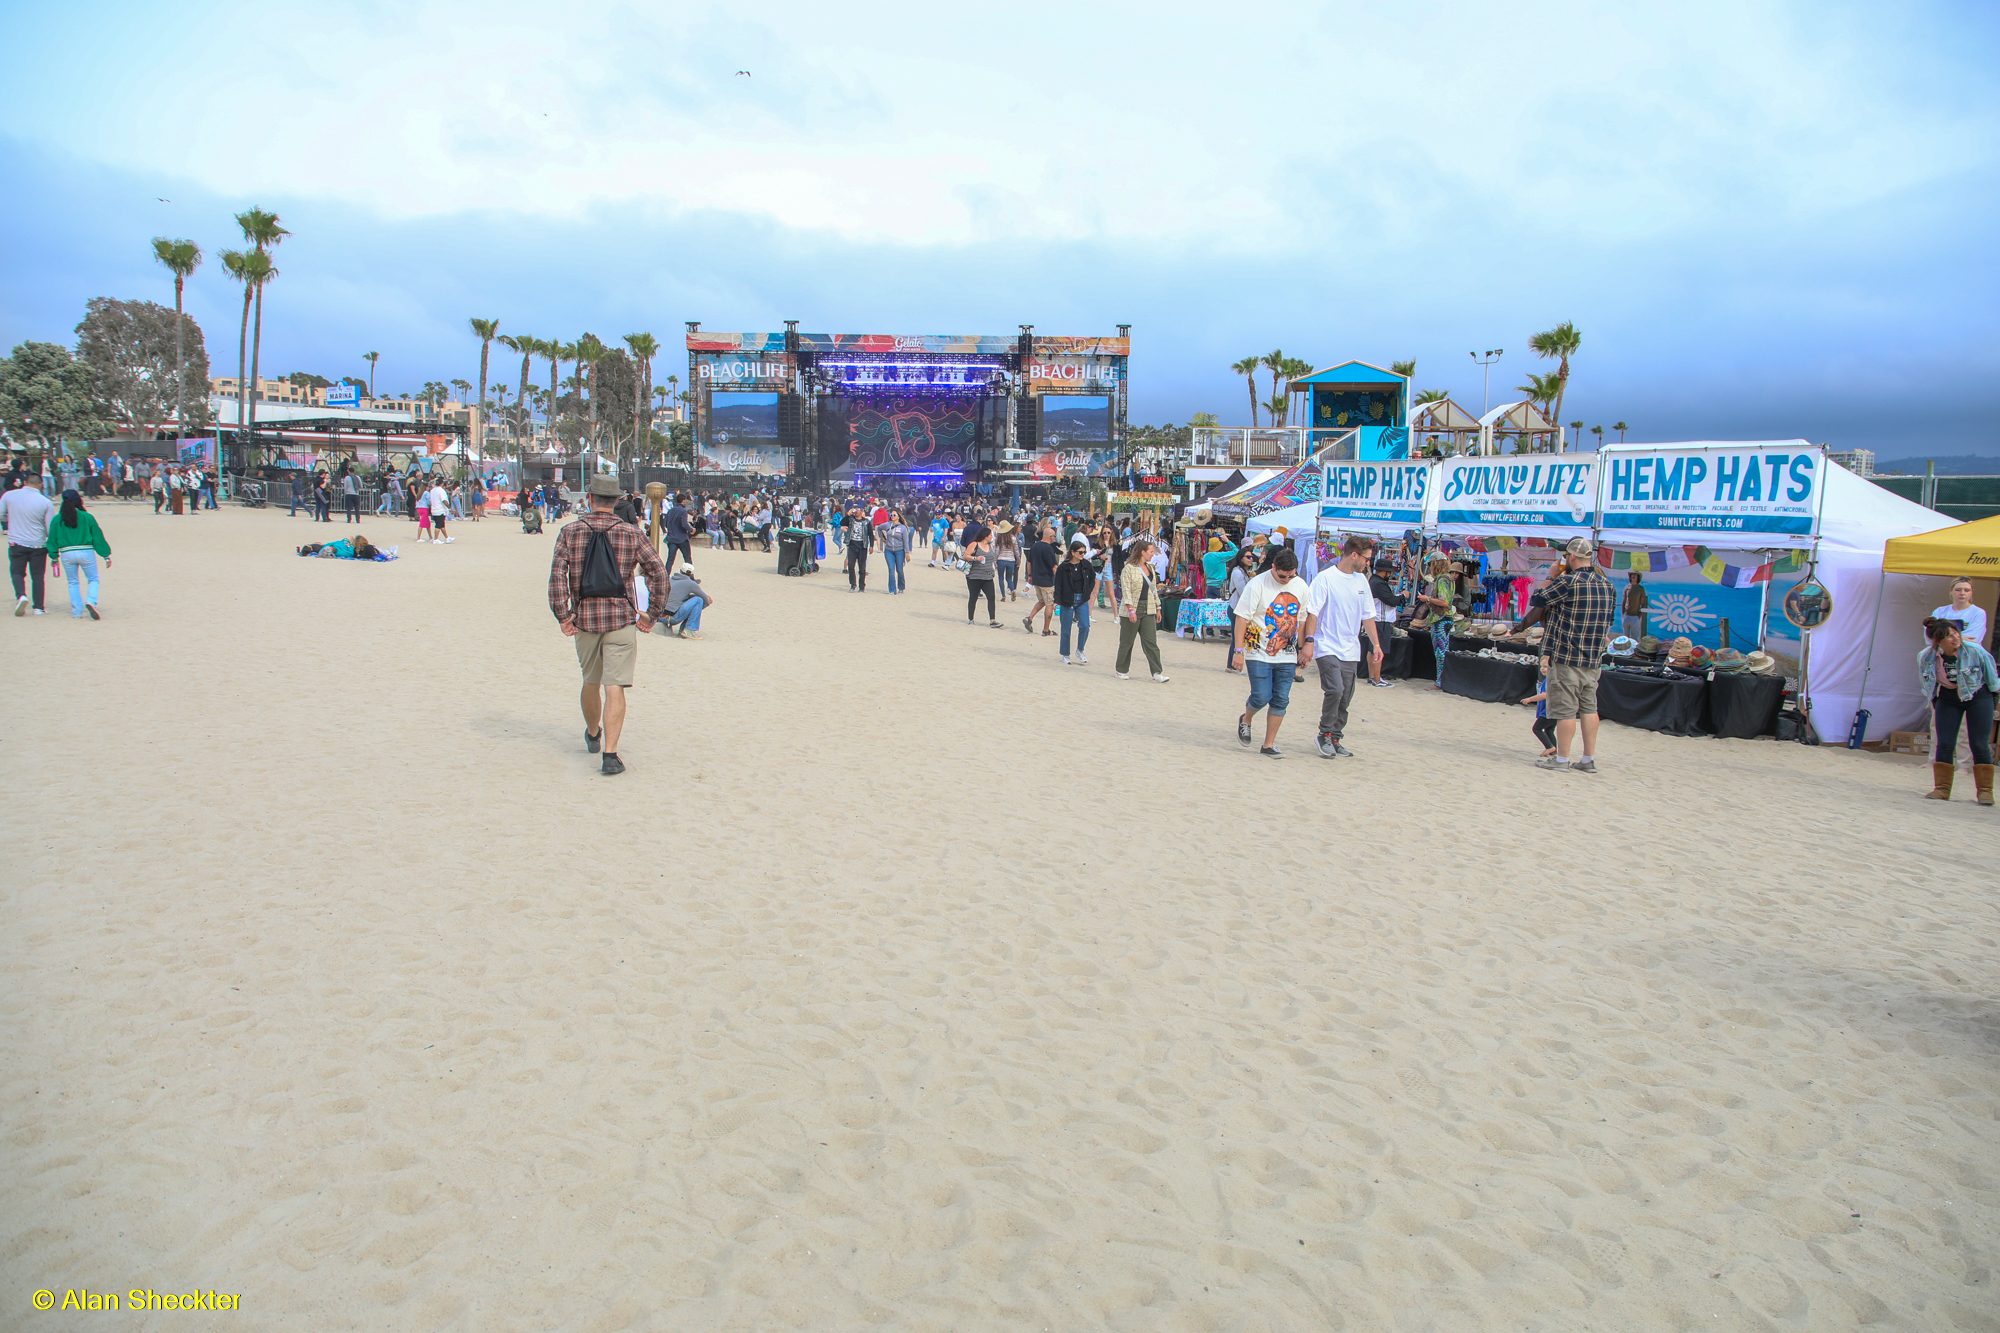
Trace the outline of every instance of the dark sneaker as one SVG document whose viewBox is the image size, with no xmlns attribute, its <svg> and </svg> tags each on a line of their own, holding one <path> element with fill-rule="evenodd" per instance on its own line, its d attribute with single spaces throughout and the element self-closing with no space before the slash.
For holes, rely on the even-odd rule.
<svg viewBox="0 0 2000 1333">
<path fill-rule="evenodd" d="M 594 754 L 600 752 L 602 741 L 602 731 L 594 734 L 587 730 L 584 736 L 587 752 Z"/>
<path fill-rule="evenodd" d="M 1247 748 L 1252 744 L 1253 740 L 1251 727 L 1248 721 L 1239 718 L 1237 726 L 1237 738 L 1240 745 Z"/>
<path fill-rule="evenodd" d="M 85 608 L 87 613 L 92 620 L 101 620 L 100 613 L 94 604 L 85 603 Z"/>
<path fill-rule="evenodd" d="M 1333 745 L 1333 757 L 1344 758 L 1353 758 L 1353 752 L 1337 742 Z"/>
<path fill-rule="evenodd" d="M 1570 771 L 1575 773 L 1596 774 L 1598 770 L 1593 760 L 1580 760 L 1570 765 Z"/>
<path fill-rule="evenodd" d="M 1336 757 L 1339 747 L 1329 735 L 1322 733 L 1316 736 L 1316 747 L 1321 757 L 1332 758 Z"/>
<path fill-rule="evenodd" d="M 1274 746 L 1265 746 L 1260 749 L 1260 754 L 1267 758 L 1276 759 L 1281 759 L 1284 757 L 1281 751 Z"/>
<path fill-rule="evenodd" d="M 625 767 L 619 757 L 615 753 L 607 752 L 603 755 L 601 771 L 604 775 L 616 775 L 625 772 Z"/>
</svg>

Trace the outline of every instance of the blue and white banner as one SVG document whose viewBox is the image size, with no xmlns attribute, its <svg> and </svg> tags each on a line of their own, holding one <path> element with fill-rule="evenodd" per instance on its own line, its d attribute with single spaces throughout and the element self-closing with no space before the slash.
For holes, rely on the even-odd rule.
<svg viewBox="0 0 2000 1333">
<path fill-rule="evenodd" d="M 1827 465 L 1823 449 L 1798 440 L 1782 442 L 1611 447 L 1600 453 L 1602 525 L 1607 540 L 1615 540 L 1614 532 L 1646 535 L 1683 534 L 1720 547 L 1733 538 L 1746 538 L 1753 546 L 1809 544 L 1819 511 Z"/>
<path fill-rule="evenodd" d="M 1429 462 L 1368 462 L 1348 461 L 1325 464 L 1319 517 L 1323 524 L 1337 525 L 1354 522 L 1406 528 L 1422 526 L 1429 494 L 1432 466 Z"/>
<path fill-rule="evenodd" d="M 1444 460 L 1431 483 L 1438 487 L 1436 523 L 1441 530 L 1471 533 L 1537 530 L 1555 537 L 1589 533 L 1594 526 L 1597 483 L 1595 455 L 1520 455 L 1512 459 L 1465 457 Z"/>
</svg>

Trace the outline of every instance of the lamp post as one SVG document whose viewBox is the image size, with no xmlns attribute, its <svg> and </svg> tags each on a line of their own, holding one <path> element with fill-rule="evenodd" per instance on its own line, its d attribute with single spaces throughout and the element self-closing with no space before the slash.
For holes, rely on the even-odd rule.
<svg viewBox="0 0 2000 1333">
<path fill-rule="evenodd" d="M 1493 349 L 1486 352 L 1483 358 L 1479 352 L 1468 352 L 1469 357 L 1482 367 L 1482 418 L 1490 407 L 1490 366 L 1504 354 L 1504 349 Z"/>
</svg>

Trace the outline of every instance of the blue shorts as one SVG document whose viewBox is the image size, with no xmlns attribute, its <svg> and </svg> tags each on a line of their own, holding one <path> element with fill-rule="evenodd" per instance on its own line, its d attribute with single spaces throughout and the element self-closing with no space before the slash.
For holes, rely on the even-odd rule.
<svg viewBox="0 0 2000 1333">
<path fill-rule="evenodd" d="M 1281 717 L 1286 714 L 1292 685 L 1296 677 L 1297 662 L 1272 663 L 1250 659 L 1245 662 L 1251 688 L 1245 712 L 1252 714 L 1268 706 L 1271 715 Z"/>
</svg>

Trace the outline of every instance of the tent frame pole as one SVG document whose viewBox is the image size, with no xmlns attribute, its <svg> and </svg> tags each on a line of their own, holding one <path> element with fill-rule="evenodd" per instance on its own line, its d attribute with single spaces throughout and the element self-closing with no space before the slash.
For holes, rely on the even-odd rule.
<svg viewBox="0 0 2000 1333">
<path fill-rule="evenodd" d="M 1878 578 L 1878 590 L 1864 664 L 1864 674 L 1858 691 L 1856 714 L 1854 721 L 1858 723 L 1865 704 L 1866 690 L 1872 667 L 1872 655 L 1878 628 L 1883 595 L 1886 584 L 1886 568 Z M 1850 748 L 1858 748 L 1865 739 L 1865 734 L 1859 734 L 1851 724 L 1850 731 Z"/>
</svg>

